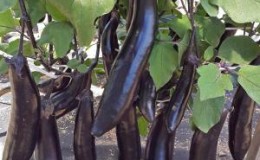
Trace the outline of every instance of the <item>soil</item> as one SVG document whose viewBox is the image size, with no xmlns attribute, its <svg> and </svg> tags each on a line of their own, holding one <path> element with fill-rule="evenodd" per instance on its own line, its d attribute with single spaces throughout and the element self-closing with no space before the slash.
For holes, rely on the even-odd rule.
<svg viewBox="0 0 260 160">
<path fill-rule="evenodd" d="M 189 149 L 193 132 L 190 128 L 189 123 L 190 111 L 187 110 L 183 119 L 179 127 L 178 127 L 175 141 L 174 160 L 189 160 Z M 61 118 L 58 121 L 59 132 L 61 143 L 63 159 L 66 160 L 74 160 L 73 151 L 73 133 L 74 127 L 75 111 L 72 112 Z M 107 133 L 101 137 L 96 138 L 97 160 L 116 160 L 118 155 L 118 151 L 116 139 L 115 130 L 112 130 Z M 218 143 L 217 160 L 232 160 L 228 147 L 228 130 L 227 125 L 228 117 L 227 119 L 221 133 L 220 138 Z M 1 133 L 7 130 L 10 108 L 11 98 L 11 94 L 9 93 L 0 98 L 0 133 Z M 0 89 L 5 87 L 9 85 L 7 76 L 0 76 Z M 256 123 L 260 116 L 260 110 L 257 106 L 254 117 L 253 128 L 256 124 Z M 0 158 L 1 160 L 2 153 L 5 137 L 0 137 Z M 146 137 L 141 137 L 142 141 L 142 146 L 144 149 L 146 141 Z M 100 96 L 95 96 L 95 105 L 99 102 Z M 230 105 L 230 100 L 231 96 L 227 96 L 227 105 Z M 103 85 L 104 81 L 97 83 L 101 86 Z"/>
</svg>

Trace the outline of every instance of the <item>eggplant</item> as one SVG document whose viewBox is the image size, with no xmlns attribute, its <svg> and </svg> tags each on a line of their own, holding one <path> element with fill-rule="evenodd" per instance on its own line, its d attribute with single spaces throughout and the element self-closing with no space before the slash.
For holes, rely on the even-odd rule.
<svg viewBox="0 0 260 160">
<path fill-rule="evenodd" d="M 155 117 L 156 103 L 156 96 L 157 96 L 156 92 L 156 88 L 152 78 L 148 70 L 145 70 L 143 73 L 140 84 L 139 95 L 138 106 L 141 112 L 146 119 L 150 122 L 152 122 L 153 121 Z"/>
<path fill-rule="evenodd" d="M 145 68 L 146 64 L 148 60 L 155 36 L 155 32 L 157 20 L 156 9 L 156 0 L 143 0 L 141 1 L 136 1 L 134 8 L 135 12 L 132 23 L 125 41 L 119 54 L 112 68 L 99 105 L 92 129 L 92 134 L 96 136 L 100 136 L 111 129 L 117 125 L 124 114 L 132 105 L 133 100 L 137 92 L 137 87 L 142 73 Z"/>
<path fill-rule="evenodd" d="M 203 132 L 197 128 L 196 128 L 192 138 L 190 149 L 189 160 L 216 160 L 217 150 L 218 140 L 225 121 L 228 113 L 227 109 L 226 111 L 223 112 L 219 122 L 216 124 L 206 133 Z"/>
<path fill-rule="evenodd" d="M 116 130 L 117 140 L 119 151 L 119 160 L 140 160 L 141 158 L 141 144 L 140 139 L 138 125 L 137 123 L 136 108 L 134 104 L 126 113 L 122 119 L 121 119 L 120 123 L 116 126 Z"/>
<path fill-rule="evenodd" d="M 243 160 L 246 154 L 251 142 L 252 126 L 252 118 L 254 111 L 255 106 L 255 102 L 248 96 L 244 89 L 240 86 L 239 87 L 234 97 L 232 104 L 234 108 L 230 115 L 229 124 L 229 146 L 231 153 L 232 157 L 236 160 Z"/>
<path fill-rule="evenodd" d="M 38 89 L 31 75 L 26 58 L 25 58 L 21 53 L 5 61 L 9 64 L 9 78 L 11 86 L 12 98 L 12 103 L 11 114 L 8 127 L 7 136 L 5 142 L 3 154 L 3 160 L 28 160 L 32 156 L 36 143 L 39 134 L 40 114 L 40 98 Z"/>
<path fill-rule="evenodd" d="M 38 160 L 62 160 L 62 157 L 60 144 L 58 130 L 57 126 L 56 119 L 55 117 L 51 115 L 45 114 L 45 108 L 52 104 L 49 101 L 49 99 L 43 99 L 42 102 L 41 120 L 40 127 L 40 132 L 39 137 L 37 143 L 35 154 L 35 159 Z"/>
<path fill-rule="evenodd" d="M 144 160 L 173 160 L 173 156 L 175 137 L 175 132 L 171 133 L 169 133 L 165 122 L 166 114 L 167 109 L 164 107 L 158 112 L 160 112 L 157 116 L 155 120 L 153 121 L 152 126 L 149 133 L 145 150 L 145 156 Z"/>
<path fill-rule="evenodd" d="M 236 160 L 243 160 L 250 146 L 252 133 L 252 120 L 255 107 L 255 103 L 248 95 L 242 87 L 243 86 L 239 86 L 236 92 L 232 102 L 232 106 L 235 108 L 231 111 L 229 122 L 229 147 L 232 157 Z M 251 65 L 259 65 L 260 63 L 260 56 L 258 56 L 255 60 L 251 62 Z"/>
<path fill-rule="evenodd" d="M 170 100 L 166 117 L 166 124 L 169 132 L 174 132 L 180 123 L 184 115 L 188 100 L 190 96 L 193 84 L 196 71 L 196 60 L 198 55 L 197 54 L 196 40 L 195 33 L 196 35 L 195 29 L 193 29 L 188 48 L 186 50 L 182 58 L 183 64 L 183 68 L 182 72 L 175 89 L 173 95 L 172 95 Z"/>
<path fill-rule="evenodd" d="M 111 18 L 106 25 L 102 33 L 101 40 L 101 49 L 103 57 L 103 61 L 105 68 L 106 74 L 108 75 L 111 69 L 113 63 L 118 53 L 117 50 L 119 49 L 118 38 L 117 40 L 116 30 L 118 26 L 119 22 L 119 14 L 116 12 L 118 11 L 112 11 L 111 14 Z"/>
<path fill-rule="evenodd" d="M 246 160 L 257 160 L 257 157 L 260 157 L 260 120 L 259 120 L 256 126 L 253 138 L 249 148 L 246 156 Z"/>
</svg>

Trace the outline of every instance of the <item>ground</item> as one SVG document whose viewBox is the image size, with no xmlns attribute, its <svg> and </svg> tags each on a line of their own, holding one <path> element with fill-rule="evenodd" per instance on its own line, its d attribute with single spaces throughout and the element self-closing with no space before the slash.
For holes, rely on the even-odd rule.
<svg viewBox="0 0 260 160">
<path fill-rule="evenodd" d="M 74 127 L 75 111 L 58 120 L 59 131 L 61 143 L 63 159 L 66 160 L 74 160 L 73 151 L 73 133 Z M 193 133 L 189 126 L 189 119 L 190 113 L 191 112 L 187 111 L 177 131 L 175 143 L 174 160 L 189 160 L 189 150 L 191 139 Z M 114 129 L 103 136 L 96 139 L 97 159 L 100 160 L 117 160 L 118 151 L 116 143 L 116 138 Z M 227 119 L 221 133 L 219 143 L 218 145 L 217 160 L 232 160 L 232 159 L 229 153 L 228 144 L 228 134 L 227 123 L 228 117 Z M 10 109 L 10 105 L 0 103 L 0 133 L 6 131 L 7 128 Z M 0 76 L 0 89 L 4 87 L 9 85 L 7 77 Z M 10 103 L 11 94 L 6 94 L 0 98 L 0 102 Z M 258 107 L 254 116 L 254 121 L 253 126 L 255 126 L 257 121 L 260 117 L 260 111 L 259 107 Z M 2 153 L 5 137 L 0 137 L 0 158 L 1 160 Z M 142 147 L 145 147 L 146 137 L 142 137 Z M 99 99 L 99 96 L 95 97 L 96 105 Z M 228 106 L 231 103 L 227 103 Z"/>
</svg>

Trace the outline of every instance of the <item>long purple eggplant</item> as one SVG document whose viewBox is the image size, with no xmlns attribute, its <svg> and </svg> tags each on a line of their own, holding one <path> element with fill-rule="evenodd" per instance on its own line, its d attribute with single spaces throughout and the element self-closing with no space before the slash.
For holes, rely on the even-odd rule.
<svg viewBox="0 0 260 160">
<path fill-rule="evenodd" d="M 35 83 L 31 75 L 26 58 L 22 54 L 18 54 L 12 58 L 7 60 L 7 63 L 9 63 L 9 77 L 11 86 L 12 98 L 12 104 L 11 115 L 8 128 L 7 135 L 4 147 L 3 160 L 28 160 L 33 153 L 36 143 L 39 132 L 40 112 L 40 99 L 39 92 Z"/>
<path fill-rule="evenodd" d="M 145 70 L 142 75 L 142 77 L 140 83 L 139 95 L 138 106 L 141 112 L 146 119 L 150 122 L 152 122 L 153 121 L 155 117 L 156 103 L 156 96 L 157 96 L 156 92 L 156 88 L 152 78 L 148 70 Z"/>
<path fill-rule="evenodd" d="M 91 135 L 91 129 L 93 122 L 94 115 L 93 102 L 93 95 L 91 89 L 90 91 L 91 81 L 91 73 L 89 73 L 87 77 L 87 84 L 85 88 L 80 95 L 76 96 L 79 101 L 79 107 L 77 113 L 75 122 L 74 135 L 74 146 L 73 144 L 75 159 L 78 160 L 96 160 L 95 139 L 93 135 Z"/>
<path fill-rule="evenodd" d="M 96 136 L 100 136 L 111 129 L 117 125 L 124 114 L 132 105 L 133 100 L 137 92 L 137 87 L 142 73 L 145 68 L 146 64 L 148 60 L 153 43 L 155 35 L 156 24 L 157 20 L 156 9 L 156 0 L 143 0 L 141 1 L 136 1 L 134 8 L 135 12 L 132 23 L 125 41 L 119 54 L 111 70 L 110 75 L 100 102 L 98 111 L 92 129 L 92 133 Z"/>
<path fill-rule="evenodd" d="M 168 132 L 167 127 L 165 121 L 165 114 L 166 108 L 163 108 L 159 114 L 153 122 L 150 131 L 147 140 L 148 138 L 145 150 L 145 160 L 173 160 L 173 155 L 175 136 L 175 132 L 171 133 Z"/>
<path fill-rule="evenodd" d="M 169 131 L 170 132 L 174 132 L 180 123 L 183 117 L 187 104 L 188 100 L 190 96 L 196 71 L 196 62 L 192 62 L 196 60 L 197 54 L 196 40 L 195 33 L 196 35 L 195 28 L 192 32 L 188 48 L 187 49 L 182 58 L 183 60 L 183 69 L 173 94 L 171 97 L 169 104 L 168 111 L 167 110 L 166 124 Z"/>
<path fill-rule="evenodd" d="M 208 132 L 209 133 L 205 133 L 196 128 L 192 138 L 192 140 L 190 148 L 190 153 L 189 160 L 216 160 L 217 151 L 217 147 L 219 136 L 225 121 L 228 113 L 227 109 L 226 111 L 223 112 L 219 122 L 211 128 Z"/>
<path fill-rule="evenodd" d="M 126 113 L 119 123 L 116 128 L 117 141 L 119 150 L 119 160 L 140 160 L 141 156 L 141 145 L 138 127 L 137 121 L 136 110 L 136 108 L 134 104 Z"/>
<path fill-rule="evenodd" d="M 45 115 L 45 108 L 49 106 L 47 105 L 53 105 L 47 100 L 49 99 L 43 99 L 42 102 L 42 107 L 40 128 L 40 132 L 36 147 L 35 156 L 36 160 L 62 160 L 62 157 L 60 144 L 58 130 L 56 122 L 56 118 L 53 116 Z"/>
</svg>

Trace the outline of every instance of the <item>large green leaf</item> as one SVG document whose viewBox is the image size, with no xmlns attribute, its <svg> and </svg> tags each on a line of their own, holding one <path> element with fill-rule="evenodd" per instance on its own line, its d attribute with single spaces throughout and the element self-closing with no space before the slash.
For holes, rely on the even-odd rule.
<svg viewBox="0 0 260 160">
<path fill-rule="evenodd" d="M 239 71 L 238 74 L 238 81 L 239 83 L 244 89 L 247 93 L 256 103 L 260 104 L 260 80 L 259 82 L 260 76 L 260 66 L 244 65 L 243 65 Z"/>
<path fill-rule="evenodd" d="M 233 37 L 229 37 L 226 39 L 224 41 L 221 45 L 219 49 L 219 54 L 218 52 L 219 57 L 220 57 L 232 63 L 241 64 L 247 64 L 251 62 L 252 60 L 256 58 L 256 56 L 260 54 L 260 48 L 250 37 L 244 36 L 231 36 Z"/>
<path fill-rule="evenodd" d="M 13 17 L 11 10 L 7 10 L 4 12 L 0 13 L 0 36 L 2 36 L 7 33 L 15 29 L 15 26 L 18 25 L 18 21 L 15 19 Z"/>
<path fill-rule="evenodd" d="M 159 89 L 169 81 L 172 76 L 173 73 L 176 69 L 178 65 L 178 55 L 177 51 L 173 48 L 172 44 L 168 43 L 155 43 L 152 50 L 149 61 L 149 68 L 150 72 L 155 84 L 157 90 Z"/>
<path fill-rule="evenodd" d="M 116 0 L 94 0 L 96 1 L 90 0 L 66 0 L 68 1 L 60 0 L 45 0 L 48 4 L 49 8 L 56 9 L 59 14 L 60 17 L 61 15 L 67 19 L 74 27 L 75 28 L 80 45 L 84 46 L 85 45 L 89 45 L 94 35 L 96 30 L 95 29 L 94 22 L 95 18 L 109 11 L 113 8 L 115 1 Z"/>
<path fill-rule="evenodd" d="M 218 97 L 224 96 L 226 90 L 232 90 L 233 88 L 232 82 L 231 80 L 231 76 L 227 74 L 222 74 L 218 67 L 214 64 L 210 63 L 210 64 L 199 67 L 197 70 L 200 76 L 198 80 L 198 85 L 200 93 L 200 100 L 205 100 Z"/>
<path fill-rule="evenodd" d="M 1 0 L 0 3 L 0 13 L 4 12 L 15 5 L 17 1 L 18 0 Z"/>
<path fill-rule="evenodd" d="M 219 43 L 220 39 L 222 35 L 225 31 L 225 25 L 218 19 L 214 17 L 208 17 L 196 16 L 195 18 L 196 22 L 199 27 L 200 36 L 201 36 L 200 38 L 208 43 L 214 47 L 216 47 Z"/>
<path fill-rule="evenodd" d="M 31 20 L 34 26 L 41 18 L 43 18 L 45 15 L 46 11 L 45 7 L 45 3 L 44 0 L 27 0 L 28 8 L 28 12 L 30 16 Z"/>
<path fill-rule="evenodd" d="M 182 17 L 177 17 L 173 19 L 173 20 L 168 23 L 170 24 L 168 24 L 171 29 L 174 30 L 179 37 L 183 38 L 186 32 L 191 29 L 191 25 L 189 20 L 187 16 L 185 15 L 180 16 Z"/>
<path fill-rule="evenodd" d="M 209 0 L 201 0 L 201 2 L 200 0 L 201 4 L 205 10 L 210 16 L 215 17 L 218 15 L 218 7 L 210 3 L 209 4 Z"/>
<path fill-rule="evenodd" d="M 221 114 L 224 106 L 224 100 L 225 100 L 224 96 L 216 98 L 204 100 L 205 101 L 201 101 L 199 97 L 200 97 L 199 92 L 198 92 L 195 97 L 194 102 L 192 108 L 192 115 L 191 119 L 194 125 L 198 128 L 205 133 L 207 133 L 211 127 L 213 127 L 220 119 Z"/>
<path fill-rule="evenodd" d="M 223 8 L 224 10 L 228 15 L 233 20 L 238 23 L 253 22 L 253 21 L 260 22 L 260 1 L 258 0 L 211 0 L 209 1 L 213 4 L 215 4 Z"/>
<path fill-rule="evenodd" d="M 73 29 L 71 25 L 67 23 L 63 22 L 51 22 L 45 27 L 43 31 L 40 39 L 38 43 L 41 45 L 47 43 L 51 43 L 54 45 L 56 52 L 56 56 L 58 57 L 62 57 L 66 55 L 68 50 L 69 50 L 71 42 L 73 38 Z"/>
</svg>

